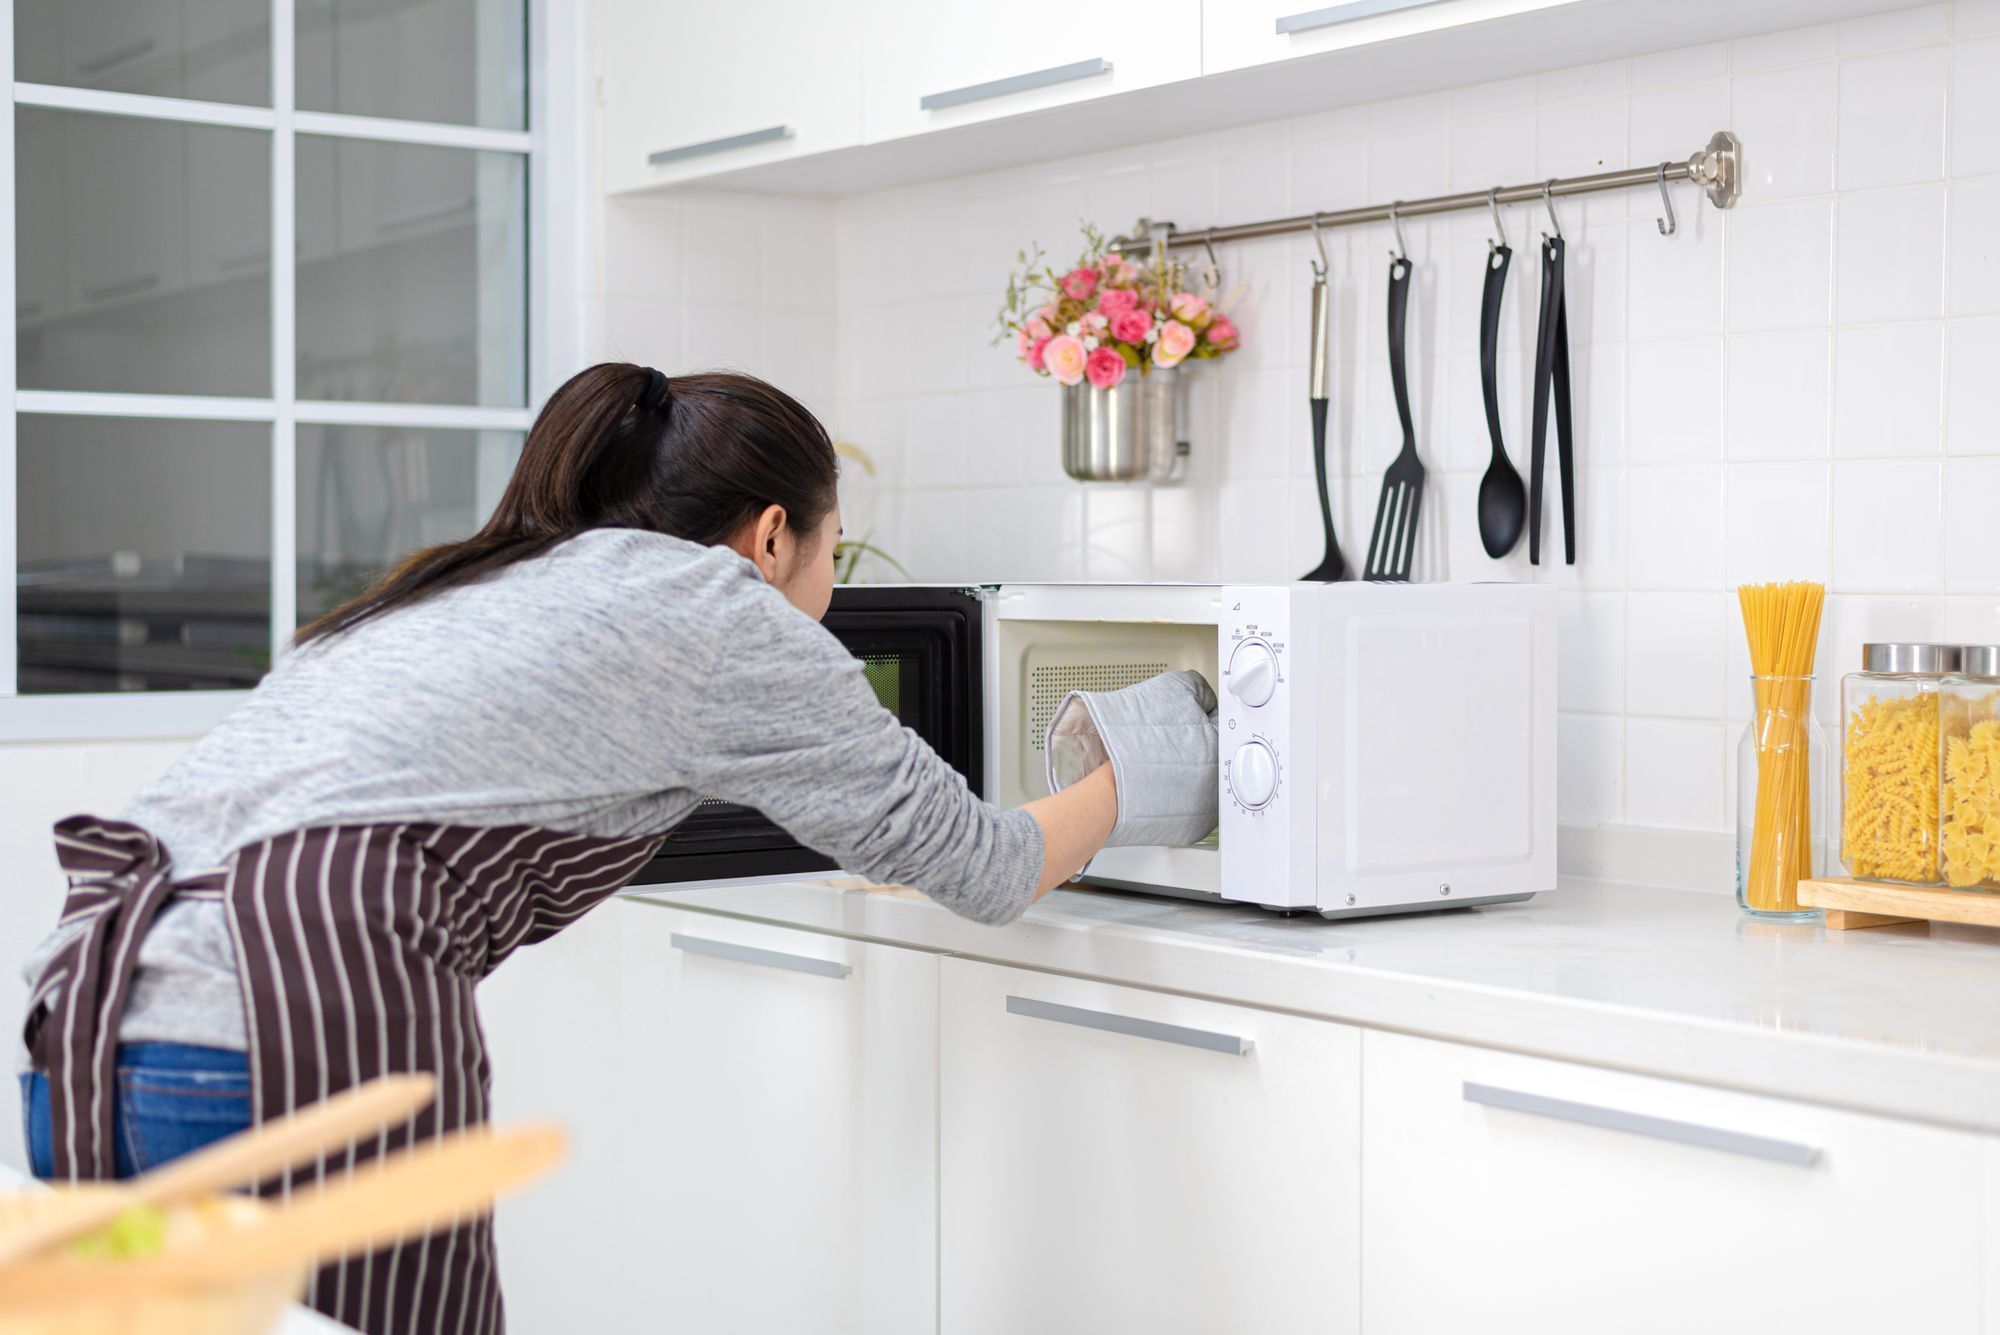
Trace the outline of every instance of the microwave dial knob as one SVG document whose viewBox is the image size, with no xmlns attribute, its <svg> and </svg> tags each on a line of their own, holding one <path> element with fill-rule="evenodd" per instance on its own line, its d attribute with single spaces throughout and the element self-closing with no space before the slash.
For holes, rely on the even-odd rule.
<svg viewBox="0 0 2000 1335">
<path fill-rule="evenodd" d="M 1231 792 L 1242 805 L 1253 810 L 1265 807 L 1275 795 L 1278 777 L 1277 759 L 1270 746 L 1262 740 L 1254 739 L 1239 746 L 1231 763 L 1229 781 Z"/>
<path fill-rule="evenodd" d="M 1248 639 L 1238 645 L 1231 656 L 1226 689 L 1249 707 L 1259 707 L 1269 702 L 1275 693 L 1277 670 L 1275 655 L 1269 644 L 1261 639 Z"/>
</svg>

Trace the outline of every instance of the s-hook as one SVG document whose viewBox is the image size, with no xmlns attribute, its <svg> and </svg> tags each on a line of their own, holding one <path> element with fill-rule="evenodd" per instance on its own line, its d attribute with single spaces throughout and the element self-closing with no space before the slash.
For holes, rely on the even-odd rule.
<svg viewBox="0 0 2000 1335">
<path fill-rule="evenodd" d="M 1220 273 L 1219 264 L 1212 245 L 1213 226 L 1203 234 L 1203 244 L 1208 260 L 1208 270 L 1204 278 L 1212 297 L 1219 293 Z"/>
<path fill-rule="evenodd" d="M 1658 168 L 1657 180 L 1665 215 L 1656 221 L 1660 235 L 1665 236 L 1673 236 L 1678 228 L 1666 179 L 1666 165 L 1663 161 Z"/>
<path fill-rule="evenodd" d="M 1498 186 L 1489 190 L 1488 203 L 1495 231 L 1495 238 L 1489 241 L 1489 253 L 1509 248 L 1501 216 L 1497 206 Z"/>
<path fill-rule="evenodd" d="M 1408 263 L 1407 249 L 1401 229 L 1399 213 L 1400 200 L 1389 205 L 1389 219 L 1397 245 L 1392 252 L 1392 257 L 1404 263 Z"/>
<path fill-rule="evenodd" d="M 1319 256 L 1318 261 L 1311 261 L 1315 281 L 1323 281 L 1330 269 L 1324 246 L 1323 236 L 1320 228 L 1318 212 L 1314 212 L 1310 219 L 1310 228 Z"/>
<path fill-rule="evenodd" d="M 1542 196 L 1551 226 L 1553 230 L 1553 239 L 1559 239 L 1563 236 L 1557 216 L 1553 207 L 1552 192 L 1554 177 L 1544 183 Z M 1544 232 L 1545 240 L 1550 239 L 1551 233 Z"/>
</svg>

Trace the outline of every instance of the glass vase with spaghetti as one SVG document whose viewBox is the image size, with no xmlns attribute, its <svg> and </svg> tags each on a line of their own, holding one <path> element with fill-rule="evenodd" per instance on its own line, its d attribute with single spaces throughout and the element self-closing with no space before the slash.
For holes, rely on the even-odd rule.
<svg viewBox="0 0 2000 1335">
<path fill-rule="evenodd" d="M 1737 899 L 1745 913 L 1764 918 L 1807 920 L 1819 917 L 1819 910 L 1801 908 L 1796 887 L 1825 865 L 1826 744 L 1812 712 L 1813 668 L 1825 587 L 1808 581 L 1741 586 L 1738 591 L 1752 667 L 1753 713 L 1738 749 Z"/>
</svg>

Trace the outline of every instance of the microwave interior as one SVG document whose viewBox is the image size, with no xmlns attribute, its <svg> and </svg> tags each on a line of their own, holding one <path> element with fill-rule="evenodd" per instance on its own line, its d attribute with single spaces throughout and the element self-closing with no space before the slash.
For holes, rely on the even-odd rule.
<svg viewBox="0 0 2000 1335">
<path fill-rule="evenodd" d="M 999 657 L 994 800 L 1008 808 L 1048 795 L 1044 747 L 1046 729 L 1064 698 L 1073 690 L 1109 691 L 1132 685 L 1163 672 L 1192 668 L 1213 685 L 1218 681 L 1218 640 L 1214 624 L 1188 623 L 1003 619 L 996 624 Z M 1219 893 L 1218 838 L 1213 832 L 1198 845 L 1183 849 L 1107 849 L 1094 861 L 1085 879 L 1096 884 L 1206 896 Z"/>
</svg>

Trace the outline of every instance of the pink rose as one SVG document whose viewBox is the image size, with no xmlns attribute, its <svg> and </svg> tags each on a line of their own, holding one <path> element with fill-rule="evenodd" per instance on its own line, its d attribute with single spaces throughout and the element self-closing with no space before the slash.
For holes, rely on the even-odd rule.
<svg viewBox="0 0 2000 1335">
<path fill-rule="evenodd" d="M 1026 361 L 1031 370 L 1040 372 L 1045 370 L 1045 351 L 1052 338 L 1046 335 L 1035 340 L 1028 349 L 1026 355 Z"/>
<path fill-rule="evenodd" d="M 1173 294 L 1170 305 L 1174 318 L 1192 326 L 1197 324 L 1209 310 L 1208 303 L 1198 295 L 1186 292 Z"/>
<path fill-rule="evenodd" d="M 1046 339 L 1052 335 L 1053 329 L 1046 320 L 1038 316 L 1028 321 L 1025 330 L 1030 340 L 1037 340 Z"/>
<path fill-rule="evenodd" d="M 1098 309 L 1107 316 L 1112 317 L 1137 309 L 1139 302 L 1139 295 L 1135 290 L 1123 288 L 1110 288 L 1103 291 L 1099 298 Z"/>
<path fill-rule="evenodd" d="M 1101 312 L 1092 311 L 1083 315 L 1078 322 L 1081 333 L 1102 338 L 1110 329 L 1110 319 Z"/>
<path fill-rule="evenodd" d="M 1107 347 L 1100 347 L 1090 353 L 1087 360 L 1086 373 L 1091 384 L 1099 388 L 1109 388 L 1115 386 L 1124 378 L 1127 368 L 1125 361 L 1118 353 Z"/>
<path fill-rule="evenodd" d="M 1205 337 L 1210 346 L 1219 351 L 1229 350 L 1236 346 L 1239 335 L 1237 328 L 1226 316 L 1217 315 L 1205 331 Z"/>
<path fill-rule="evenodd" d="M 1111 332 L 1115 338 L 1133 344 L 1143 344 L 1152 326 L 1151 316 L 1139 310 L 1128 310 L 1117 314 L 1111 319 Z"/>
<path fill-rule="evenodd" d="M 1084 266 L 1079 266 L 1068 273 L 1060 281 L 1060 287 L 1067 296 L 1077 300 L 1088 300 L 1095 292 L 1099 276 L 1097 270 Z"/>
<path fill-rule="evenodd" d="M 1072 385 L 1079 383 L 1084 375 L 1087 355 L 1080 339 L 1074 336 L 1064 334 L 1055 336 L 1042 345 L 1041 353 L 1044 369 L 1061 384 Z"/>
<path fill-rule="evenodd" d="M 1170 368 L 1179 364 L 1194 347 L 1196 339 L 1194 331 L 1188 326 L 1176 320 L 1169 320 L 1161 328 L 1152 352 L 1154 364 L 1162 368 Z"/>
</svg>

